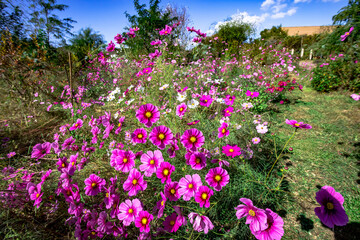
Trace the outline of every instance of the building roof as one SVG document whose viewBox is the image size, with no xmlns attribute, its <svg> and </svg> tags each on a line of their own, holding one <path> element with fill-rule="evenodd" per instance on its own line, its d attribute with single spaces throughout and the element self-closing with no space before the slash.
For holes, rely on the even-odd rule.
<svg viewBox="0 0 360 240">
<path fill-rule="evenodd" d="M 329 25 L 331 26 L 306 26 L 288 27 L 282 27 L 282 31 L 283 30 L 287 31 L 289 36 L 302 35 L 308 35 L 317 34 L 325 32 L 332 32 L 336 26 Z"/>
</svg>

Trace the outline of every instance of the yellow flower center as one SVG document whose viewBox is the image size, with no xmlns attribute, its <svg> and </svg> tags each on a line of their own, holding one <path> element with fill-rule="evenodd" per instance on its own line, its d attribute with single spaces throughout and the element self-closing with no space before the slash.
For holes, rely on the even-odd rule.
<svg viewBox="0 0 360 240">
<path fill-rule="evenodd" d="M 192 143 L 196 142 L 196 137 L 192 136 L 190 139 L 190 140 Z"/>
<path fill-rule="evenodd" d="M 93 188 L 97 186 L 97 185 L 94 181 L 91 185 Z"/>
<path fill-rule="evenodd" d="M 223 178 L 219 175 L 217 175 L 216 174 L 215 179 L 217 182 L 221 180 Z"/>
<path fill-rule="evenodd" d="M 295 125 L 295 126 L 299 127 L 301 125 L 297 123 L 293 125 Z"/>
<path fill-rule="evenodd" d="M 138 134 L 137 136 L 140 140 L 141 138 L 142 140 L 143 136 L 142 134 Z"/>
<path fill-rule="evenodd" d="M 208 194 L 206 193 L 202 193 L 201 198 L 204 200 L 206 200 L 208 196 Z"/>
<path fill-rule="evenodd" d="M 256 215 L 254 211 L 253 210 L 249 210 L 249 215 L 253 217 Z"/>
<path fill-rule="evenodd" d="M 70 163 L 72 164 L 73 167 L 75 163 L 75 162 Z"/>
<path fill-rule="evenodd" d="M 78 127 L 78 124 L 76 122 L 75 127 Z"/>
<path fill-rule="evenodd" d="M 253 95 L 253 93 L 250 94 Z"/>
<path fill-rule="evenodd" d="M 229 110 L 225 111 L 228 113 L 229 113 Z"/>
<path fill-rule="evenodd" d="M 141 221 L 143 225 L 146 225 L 148 223 L 148 219 L 144 217 L 144 219 L 143 217 Z"/>
<path fill-rule="evenodd" d="M 180 112 L 184 111 L 183 110 L 183 108 L 180 108 Z"/>
<path fill-rule="evenodd" d="M 65 164 L 63 162 L 62 165 L 63 169 L 65 166 Z"/>
<path fill-rule="evenodd" d="M 127 157 L 126 159 L 125 157 L 123 160 L 123 163 L 127 163 L 128 161 Z"/>
<path fill-rule="evenodd" d="M 160 140 L 161 138 L 161 140 L 165 138 L 165 135 L 162 133 L 161 132 L 158 136 Z"/>
<path fill-rule="evenodd" d="M 170 223 L 170 224 L 172 227 L 175 223 L 175 221 L 171 220 Z"/>
<path fill-rule="evenodd" d="M 229 101 L 232 101 L 232 98 L 229 98 Z"/>
<path fill-rule="evenodd" d="M 128 213 L 131 213 L 129 214 L 133 213 L 133 209 L 131 207 L 128 211 Z"/>
<path fill-rule="evenodd" d="M 118 127 L 121 127 L 122 123 L 120 123 L 119 122 Z"/>
<path fill-rule="evenodd" d="M 161 206 L 165 205 L 164 204 L 164 201 L 161 201 Z"/>
<path fill-rule="evenodd" d="M 234 149 L 229 149 L 230 154 L 231 153 L 234 152 Z"/>
<path fill-rule="evenodd" d="M 201 161 L 201 159 L 200 158 L 196 158 L 196 163 L 200 163 Z"/>
<path fill-rule="evenodd" d="M 326 206 L 328 207 L 326 208 L 330 210 L 334 209 L 334 205 L 332 203 L 328 202 Z"/>
<path fill-rule="evenodd" d="M 190 183 L 188 186 L 188 188 L 192 189 L 193 188 L 193 184 Z"/>
<path fill-rule="evenodd" d="M 91 234 L 94 235 L 97 233 L 93 231 L 92 230 Z"/>
<path fill-rule="evenodd" d="M 106 198 L 109 198 L 109 193 L 106 193 Z"/>
<path fill-rule="evenodd" d="M 207 100 L 203 100 L 206 102 L 207 102 Z"/>
<path fill-rule="evenodd" d="M 133 179 L 132 184 L 135 185 L 137 184 L 138 180 L 137 179 Z"/>
<path fill-rule="evenodd" d="M 347 32 L 346 31 L 346 35 L 349 35 L 351 33 Z"/>
<path fill-rule="evenodd" d="M 164 169 L 163 172 L 163 173 L 165 176 L 169 175 L 169 170 L 168 169 Z"/>
<path fill-rule="evenodd" d="M 36 198 L 38 198 L 40 194 L 38 192 L 36 195 Z"/>
<path fill-rule="evenodd" d="M 154 165 L 153 164 L 156 162 L 154 160 L 150 160 L 150 164 Z"/>
<path fill-rule="evenodd" d="M 223 135 L 226 131 L 225 127 L 223 130 L 222 128 L 222 130 Z"/>
<path fill-rule="evenodd" d="M 170 190 L 171 194 L 175 194 L 176 190 L 175 192 L 175 189 L 172 189 Z"/>
<path fill-rule="evenodd" d="M 149 118 L 152 116 L 152 113 L 148 111 L 148 112 L 145 113 L 145 115 L 148 119 Z"/>
</svg>

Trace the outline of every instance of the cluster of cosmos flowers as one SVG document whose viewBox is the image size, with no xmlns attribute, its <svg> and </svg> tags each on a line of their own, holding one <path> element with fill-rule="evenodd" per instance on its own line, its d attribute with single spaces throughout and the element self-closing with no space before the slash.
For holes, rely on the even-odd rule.
<svg viewBox="0 0 360 240">
<path fill-rule="evenodd" d="M 9 184 L 8 191 L 14 190 L 13 194 L 5 193 L 1 195 L 9 200 L 9 206 L 18 206 L 30 201 L 38 208 L 42 208 L 51 213 L 64 209 L 70 216 L 65 222 L 75 227 L 75 238 L 85 239 L 109 235 L 132 238 L 137 234 L 138 239 L 147 239 L 178 231 L 180 227 L 187 228 L 189 224 L 194 231 L 207 233 L 216 226 L 206 214 L 221 193 L 218 193 L 230 183 L 230 162 L 238 162 L 240 158 L 251 159 L 254 153 L 250 148 L 261 143 L 261 136 L 269 131 L 267 122 L 251 112 L 261 94 L 271 94 L 303 87 L 294 80 L 289 80 L 287 71 L 293 71 L 291 55 L 279 51 L 278 61 L 270 71 L 276 76 L 270 81 L 263 70 L 258 69 L 250 73 L 240 75 L 235 81 L 226 82 L 222 79 L 212 80 L 211 75 L 218 67 L 222 73 L 244 64 L 247 70 L 254 68 L 250 59 L 245 56 L 239 61 L 234 59 L 220 66 L 214 61 L 195 62 L 188 72 L 175 71 L 173 76 L 183 80 L 164 84 L 159 83 L 159 91 L 164 91 L 169 88 L 175 90 L 175 98 L 179 103 L 172 106 L 167 99 L 160 97 L 161 107 L 151 103 L 139 103 L 129 96 L 138 96 L 140 102 L 155 88 L 145 89 L 146 83 L 150 82 L 155 74 L 159 74 L 156 68 L 156 59 L 163 55 L 157 48 L 154 53 L 149 54 L 148 59 L 140 62 L 119 61 L 115 63 L 113 72 L 127 64 L 135 71 L 130 74 L 139 85 L 127 87 L 122 95 L 119 88 L 102 99 L 113 100 L 117 94 L 119 104 L 123 104 L 127 107 L 116 113 L 116 117 L 107 112 L 101 116 L 88 118 L 85 114 L 74 123 L 61 126 L 59 133 L 54 134 L 54 142 L 37 143 L 33 148 L 31 157 L 37 161 L 34 165 L 53 154 L 58 157 L 54 169 L 34 173 L 23 169 L 16 170 L 10 167 L 3 170 L 7 180 L 20 176 L 22 180 Z M 256 208 L 250 199 L 240 198 L 244 204 L 235 208 L 237 219 L 245 217 L 252 233 L 257 239 L 281 239 L 284 233 L 282 218 L 270 209 Z M 314 210 L 321 220 L 328 226 L 344 224 L 346 214 L 342 205 L 344 201 L 338 193 L 325 189 L 315 197 L 322 206 Z M 230 141 L 229 134 L 242 128 L 241 124 L 230 121 L 235 114 L 253 114 L 253 135 L 247 143 L 235 143 Z M 200 120 L 193 119 L 192 112 L 201 107 L 201 111 L 214 110 L 209 119 L 220 118 L 217 127 L 212 133 L 199 130 Z M 75 110 L 69 100 L 71 95 L 68 87 L 62 92 L 69 102 L 58 103 L 65 109 L 70 109 L 72 114 L 79 114 L 93 104 L 105 105 L 99 100 L 81 104 L 82 109 Z M 168 116 L 172 112 L 185 127 L 183 131 L 175 132 L 166 121 L 174 121 Z M 139 28 L 130 28 L 126 38 L 118 34 L 115 38 L 116 44 L 121 44 L 128 38 L 134 38 Z M 253 81 L 260 90 L 246 89 L 236 84 L 238 80 Z M 311 125 L 293 120 L 285 120 L 291 127 L 310 129 Z M 99 156 L 98 151 L 103 155 L 101 170 L 93 169 L 92 161 Z M 170 35 L 177 24 L 166 26 L 158 32 L 160 36 Z M 100 68 L 94 68 L 95 73 L 88 75 L 89 79 L 102 82 Z M 111 65 L 102 52 L 95 61 L 104 66 Z M 197 33 L 194 42 L 199 42 L 207 35 L 189 27 L 188 31 Z M 152 46 L 158 47 L 166 44 L 164 39 L 151 41 Z M 58 177 L 58 183 L 53 195 L 49 194 L 52 190 L 50 182 Z M 224 142 L 213 149 L 209 149 L 209 142 Z M 194 81 L 195 87 L 179 87 L 188 81 Z M 115 44 L 110 42 L 107 48 L 108 52 L 115 51 Z M 79 100 L 83 97 L 83 89 L 79 87 L 79 93 L 74 96 Z M 124 113 L 128 112 L 132 113 L 133 109 L 136 113 L 125 119 Z M 206 83 L 200 76 L 208 74 Z M 22 190 L 26 192 L 26 196 L 16 193 Z M 112 79 L 113 88 L 118 79 Z M 156 199 L 155 203 L 149 205 L 152 199 Z M 269 46 L 269 52 L 276 52 Z M 176 64 L 174 58 L 169 64 Z M 192 99 L 187 102 L 189 93 Z M 180 158 L 182 166 L 178 167 Z M 125 127 L 130 130 L 123 132 Z M 267 49 L 260 49 L 264 53 Z"/>
</svg>

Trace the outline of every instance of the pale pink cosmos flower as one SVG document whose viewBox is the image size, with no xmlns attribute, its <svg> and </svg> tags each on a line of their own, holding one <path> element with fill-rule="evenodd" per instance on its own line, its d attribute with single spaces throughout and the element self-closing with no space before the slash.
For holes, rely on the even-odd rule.
<svg viewBox="0 0 360 240">
<path fill-rule="evenodd" d="M 122 220 L 124 225 L 127 226 L 128 226 L 132 223 L 131 222 L 135 221 L 135 217 L 137 216 L 139 212 L 143 210 L 141 203 L 139 200 L 140 199 L 136 199 L 130 200 L 128 199 L 124 201 L 126 202 L 121 203 L 119 207 L 119 212 L 117 216 L 119 220 Z"/>
<path fill-rule="evenodd" d="M 188 215 L 188 216 L 190 220 L 190 223 L 193 224 L 193 227 L 195 231 L 200 232 L 204 231 L 205 234 L 207 234 L 210 229 L 211 231 L 214 227 L 214 226 L 208 217 L 204 216 L 200 216 L 199 214 L 193 212 Z"/>
<path fill-rule="evenodd" d="M 157 168 L 159 168 L 161 163 L 164 161 L 161 151 L 157 150 L 153 151 L 155 152 L 149 151 L 148 151 L 142 155 L 140 159 L 143 164 L 139 166 L 140 171 L 143 171 L 145 176 L 147 177 L 151 177 L 153 173 L 156 173 Z"/>
<path fill-rule="evenodd" d="M 265 211 L 254 206 L 252 201 L 249 199 L 245 198 L 241 198 L 240 201 L 245 204 L 237 205 L 239 206 L 235 207 L 236 213 L 237 218 L 240 219 L 244 217 L 246 217 L 246 224 L 250 224 L 252 229 L 256 232 L 257 231 L 262 231 L 266 229 L 268 227 L 267 222 L 267 217 Z"/>
<path fill-rule="evenodd" d="M 181 178 L 179 182 L 180 189 L 178 190 L 180 195 L 182 195 L 184 200 L 187 201 L 188 201 L 193 197 L 195 196 L 195 193 L 202 184 L 200 176 L 197 174 L 193 174 L 195 175 L 185 175 L 185 177 Z"/>
<path fill-rule="evenodd" d="M 260 138 L 256 137 L 252 139 L 253 144 L 257 144 L 260 143 Z"/>
<path fill-rule="evenodd" d="M 184 103 L 182 103 L 176 107 L 176 115 L 180 117 L 181 120 L 187 110 L 187 105 Z"/>
</svg>

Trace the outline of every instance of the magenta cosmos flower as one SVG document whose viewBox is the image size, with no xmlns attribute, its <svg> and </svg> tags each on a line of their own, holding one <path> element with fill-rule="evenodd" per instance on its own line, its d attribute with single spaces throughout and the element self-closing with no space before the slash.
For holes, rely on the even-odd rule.
<svg viewBox="0 0 360 240">
<path fill-rule="evenodd" d="M 281 240 L 282 237 L 284 233 L 284 229 L 283 228 L 284 222 L 282 218 L 277 214 L 270 209 L 266 209 L 265 212 L 267 219 L 266 223 L 267 227 L 265 230 L 259 231 L 255 231 L 253 227 L 255 225 L 250 225 L 250 229 L 252 233 L 257 239 L 262 240 Z"/>
<path fill-rule="evenodd" d="M 171 142 L 173 138 L 173 134 L 169 128 L 163 125 L 156 127 L 151 131 L 151 132 L 149 136 L 150 141 L 161 150 L 165 148 L 166 145 L 171 144 Z"/>
<path fill-rule="evenodd" d="M 128 226 L 132 223 L 131 222 L 135 221 L 135 217 L 139 214 L 139 212 L 143 210 L 141 203 L 139 200 L 140 199 L 135 199 L 131 200 L 127 199 L 129 200 L 125 200 L 125 202 L 121 203 L 119 207 L 119 212 L 117 216 L 119 220 L 122 220 L 124 225 L 127 226 Z"/>
<path fill-rule="evenodd" d="M 73 124 L 72 127 L 69 128 L 70 131 L 76 130 L 82 127 L 83 125 L 83 120 L 79 119 L 77 119 L 76 123 Z"/>
<path fill-rule="evenodd" d="M 140 172 L 136 169 L 135 168 L 131 170 L 127 179 L 124 183 L 123 186 L 124 191 L 127 191 L 129 196 L 134 196 L 140 191 L 144 191 L 147 187 L 147 183 L 143 178 L 143 177 Z"/>
<path fill-rule="evenodd" d="M 225 104 L 228 105 L 232 106 L 234 102 L 234 100 L 237 98 L 234 96 L 227 95 L 225 99 Z"/>
<path fill-rule="evenodd" d="M 163 216 L 163 212 L 165 208 L 166 201 L 167 199 L 164 193 L 162 192 L 160 192 L 161 198 L 162 198 L 161 200 L 157 202 L 156 208 L 159 210 L 158 213 L 157 217 L 160 218 Z"/>
<path fill-rule="evenodd" d="M 350 32 L 345 32 L 345 34 L 343 35 L 341 35 L 341 41 L 345 41 L 345 40 L 351 33 L 354 29 L 354 27 L 351 27 L 349 31 Z"/>
<path fill-rule="evenodd" d="M 135 219 L 135 226 L 140 229 L 140 232 L 150 232 L 150 223 L 153 219 L 153 215 L 150 214 L 146 211 L 141 211 L 137 217 Z"/>
<path fill-rule="evenodd" d="M 192 153 L 189 160 L 189 164 L 192 168 L 192 169 L 196 170 L 200 170 L 206 167 L 206 158 L 205 154 L 204 154 L 200 152 L 195 152 L 193 153 Z"/>
<path fill-rule="evenodd" d="M 201 208 L 202 207 L 209 208 L 210 206 L 210 202 L 209 200 L 212 195 L 213 195 L 213 191 L 209 188 L 206 186 L 200 186 L 195 194 L 195 201 L 199 203 Z"/>
<path fill-rule="evenodd" d="M 202 106 L 209 107 L 213 101 L 212 97 L 209 95 L 203 95 L 203 96 L 199 98 L 200 104 Z"/>
<path fill-rule="evenodd" d="M 146 153 L 142 154 L 141 158 L 140 159 L 143 164 L 139 166 L 140 171 L 143 171 L 145 176 L 147 177 L 151 177 L 153 173 L 155 173 L 157 169 L 158 168 L 159 168 L 161 163 L 164 161 L 161 151 L 157 150 L 153 151 L 155 152 L 149 151 Z"/>
<path fill-rule="evenodd" d="M 180 221 L 179 222 L 178 216 L 176 212 L 173 212 L 172 214 L 166 217 L 164 223 L 163 221 L 164 227 L 164 229 L 169 232 L 176 232 L 182 224 L 184 222 Z"/>
<path fill-rule="evenodd" d="M 186 124 L 189 126 L 195 125 L 201 120 L 196 120 L 194 121 Z"/>
<path fill-rule="evenodd" d="M 161 179 L 161 183 L 164 183 L 166 181 L 168 183 L 172 182 L 171 181 L 171 174 L 175 169 L 175 167 L 168 162 L 162 162 L 156 172 L 156 176 L 160 179 Z"/>
<path fill-rule="evenodd" d="M 195 231 L 200 232 L 204 231 L 205 234 L 207 234 L 210 229 L 211 231 L 214 227 L 214 226 L 208 217 L 204 216 L 200 216 L 199 214 L 193 212 L 188 215 L 191 224 L 193 224 L 193 227 Z"/>
<path fill-rule="evenodd" d="M 180 189 L 178 190 L 179 194 L 183 196 L 183 198 L 185 201 L 189 201 L 192 197 L 194 197 L 196 192 L 201 185 L 202 187 L 202 184 L 200 176 L 197 174 L 193 174 L 195 175 L 187 175 L 184 177 L 180 179 L 179 183 Z"/>
<path fill-rule="evenodd" d="M 236 213 L 237 218 L 240 219 L 244 217 L 246 217 L 246 224 L 250 224 L 252 230 L 253 229 L 256 233 L 256 231 L 260 231 L 264 230 L 268 227 L 267 222 L 267 216 L 264 210 L 258 208 L 254 206 L 252 201 L 249 199 L 245 198 L 241 198 L 240 201 L 244 203 L 246 205 L 239 205 L 235 207 Z"/>
<path fill-rule="evenodd" d="M 86 186 L 84 189 L 85 189 L 85 194 L 91 196 L 97 195 L 97 194 L 101 192 L 102 188 L 106 185 L 106 181 L 98 176 L 94 174 L 92 174 L 84 181 Z"/>
<path fill-rule="evenodd" d="M 125 172 L 129 172 L 135 165 L 135 154 L 131 151 L 127 151 L 116 149 L 112 151 L 112 155 L 110 157 L 110 165 L 116 169 L 114 170 Z"/>
<path fill-rule="evenodd" d="M 35 186 L 36 185 L 30 182 L 27 187 L 28 188 L 28 192 L 30 196 L 30 199 L 34 201 L 34 207 L 35 205 L 38 209 L 39 208 L 42 201 L 42 198 L 41 198 L 43 194 L 41 191 L 42 184 L 40 183 L 39 183 Z"/>
<path fill-rule="evenodd" d="M 312 126 L 308 124 L 304 124 L 303 122 L 298 122 L 295 120 L 290 120 L 286 119 L 286 124 L 288 124 L 296 128 L 300 128 L 311 129 L 312 127 Z"/>
<path fill-rule="evenodd" d="M 231 115 L 233 112 L 233 107 L 229 107 L 227 108 L 223 111 L 223 115 L 226 117 L 232 116 Z"/>
<path fill-rule="evenodd" d="M 171 143 L 171 144 L 170 148 L 167 151 L 168 155 L 169 153 L 169 158 L 173 158 L 176 157 L 176 151 L 180 150 L 179 149 L 178 145 L 177 144 L 178 140 L 174 139 L 173 140 Z"/>
<path fill-rule="evenodd" d="M 31 158 L 35 158 L 37 159 L 41 158 L 50 153 L 51 149 L 51 143 L 47 142 L 46 142 L 42 144 L 41 143 L 37 144 L 33 147 L 33 152 L 32 150 Z"/>
<path fill-rule="evenodd" d="M 113 52 L 115 49 L 115 45 L 111 40 L 110 42 L 106 48 L 107 51 L 109 52 Z"/>
<path fill-rule="evenodd" d="M 149 103 L 139 107 L 138 111 L 136 113 L 136 118 L 147 127 L 151 127 L 153 124 L 154 123 L 158 121 L 160 117 L 160 113 L 157 107 Z"/>
<path fill-rule="evenodd" d="M 227 145 L 222 147 L 223 151 L 223 153 L 227 156 L 229 156 L 233 158 L 237 156 L 241 155 L 241 148 L 236 145 Z"/>
<path fill-rule="evenodd" d="M 184 115 L 187 109 L 187 105 L 184 103 L 182 103 L 176 107 L 176 115 L 180 117 L 181 120 Z"/>
<path fill-rule="evenodd" d="M 131 136 L 133 142 L 136 143 L 146 143 L 147 139 L 147 133 L 145 129 L 142 128 L 138 129 L 134 130 L 134 131 Z"/>
<path fill-rule="evenodd" d="M 179 190 L 179 186 L 178 182 L 170 182 L 165 185 L 164 190 L 165 196 L 171 201 L 176 201 L 181 197 L 178 190 Z"/>
<path fill-rule="evenodd" d="M 220 167 L 218 167 L 216 168 L 210 169 L 208 173 L 205 178 L 206 182 L 217 191 L 219 191 L 225 186 L 229 183 L 229 177 L 228 172 L 224 169 Z"/>
<path fill-rule="evenodd" d="M 349 220 L 347 215 L 343 206 L 344 199 L 340 193 L 336 192 L 334 188 L 330 186 L 323 186 L 316 194 L 316 198 L 317 202 L 322 206 L 314 209 L 315 213 L 324 225 L 330 228 L 334 228 L 334 225 L 339 226 L 345 226 Z"/>
<path fill-rule="evenodd" d="M 219 129 L 218 127 L 218 138 L 223 138 L 221 137 L 228 136 L 229 134 L 229 130 L 227 129 L 229 125 L 227 124 L 229 123 L 223 122 L 220 127 Z"/>
<path fill-rule="evenodd" d="M 204 144 L 205 140 L 205 137 L 204 137 L 202 132 L 197 129 L 193 128 L 193 129 L 186 130 L 183 135 L 182 135 L 180 140 L 184 147 L 192 151 L 196 151 L 196 149 L 200 147 Z"/>
<path fill-rule="evenodd" d="M 259 96 L 259 92 L 252 92 L 248 90 L 247 89 L 246 96 L 253 98 L 258 97 Z"/>
</svg>

